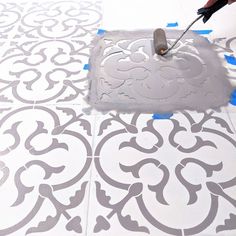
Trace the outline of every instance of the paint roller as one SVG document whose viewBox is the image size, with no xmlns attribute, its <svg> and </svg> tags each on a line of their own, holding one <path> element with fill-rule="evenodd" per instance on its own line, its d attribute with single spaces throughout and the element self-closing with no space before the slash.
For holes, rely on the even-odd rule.
<svg viewBox="0 0 236 236">
<path fill-rule="evenodd" d="M 193 24 L 202 18 L 203 18 L 203 22 L 206 23 L 215 12 L 227 5 L 228 1 L 229 0 L 217 0 L 212 6 L 203 8 L 200 8 L 197 13 L 199 16 L 193 21 L 173 44 L 168 48 L 168 45 L 165 32 L 163 29 L 159 28 L 154 31 L 153 35 L 153 39 L 155 52 L 159 55 L 165 55 L 175 47 L 175 46 L 182 38 L 186 33 L 192 26 Z"/>
</svg>

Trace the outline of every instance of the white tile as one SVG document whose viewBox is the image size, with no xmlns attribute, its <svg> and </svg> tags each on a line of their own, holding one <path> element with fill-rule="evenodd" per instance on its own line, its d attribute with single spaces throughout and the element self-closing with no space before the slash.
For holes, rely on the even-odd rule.
<svg viewBox="0 0 236 236">
<path fill-rule="evenodd" d="M 26 39 L 38 39 L 42 38 L 47 39 L 52 39 L 75 38 L 79 38 L 84 39 L 88 36 L 94 35 L 96 32 L 100 24 L 102 16 L 101 11 L 101 2 L 97 1 L 72 1 L 40 1 L 38 2 L 34 1 L 30 1 L 28 5 L 27 11 L 22 15 L 21 25 L 19 25 L 17 35 L 16 33 L 15 38 Z"/>
<path fill-rule="evenodd" d="M 15 29 L 19 24 L 21 19 L 21 17 L 24 12 L 27 8 L 27 2 L 18 1 L 16 2 L 2 1 L 0 7 L 0 42 L 2 41 L 6 41 L 14 37 Z"/>
<path fill-rule="evenodd" d="M 92 160 L 92 134 L 94 117 L 84 115 L 77 106 L 65 106 L 52 107 L 35 106 L 34 108 L 29 106 L 10 109 L 1 113 L 1 172 L 1 184 L 0 188 L 1 198 L 1 210 L 0 235 L 5 235 L 11 232 L 15 235 L 24 235 L 28 232 L 42 232 L 41 235 L 73 235 L 80 232 L 85 234 L 87 220 L 86 216 L 87 212 L 88 199 L 91 164 Z M 47 216 L 53 216 L 59 215 L 53 219 Z"/>
<path fill-rule="evenodd" d="M 233 127 L 235 134 L 236 132 L 236 106 L 235 106 L 231 104 L 230 103 L 227 107 L 227 110 L 228 116 L 230 120 Z"/>
<path fill-rule="evenodd" d="M 5 12 L 0 17 L 0 151 L 0 220 L 0 235 L 10 235 L 19 236 L 26 235 L 27 230 L 34 229 L 41 232 L 31 234 L 44 236 L 59 235 L 81 235 L 85 236 L 108 235 L 149 235 L 166 236 L 170 229 L 156 224 L 157 220 L 164 225 L 177 229 L 172 235 L 189 235 L 185 229 L 196 226 L 206 218 L 210 208 L 218 210 L 212 224 L 209 219 L 206 223 L 207 228 L 196 234 L 200 236 L 209 235 L 216 235 L 216 227 L 219 231 L 217 235 L 236 235 L 235 230 L 226 230 L 236 225 L 232 223 L 235 216 L 235 181 L 227 182 L 235 177 L 235 121 L 235 108 L 228 106 L 226 111 L 210 115 L 202 125 L 201 131 L 196 130 L 203 114 L 191 113 L 192 123 L 182 114 L 175 114 L 171 120 L 155 120 L 152 127 L 151 115 L 123 115 L 115 117 L 95 111 L 90 115 L 85 115 L 82 110 L 88 111 L 87 106 L 83 99 L 85 94 L 75 93 L 83 89 L 87 90 L 86 71 L 82 70 L 89 57 L 89 45 L 98 28 L 111 29 L 141 29 L 163 27 L 168 23 L 179 22 L 179 29 L 184 29 L 194 18 L 197 11 L 207 0 L 195 1 L 148 1 L 140 0 L 124 1 L 104 0 L 104 10 L 102 14 L 101 1 L 88 1 L 14 1 L 2 0 L 0 6 L 0 12 Z M 235 36 L 235 3 L 214 15 L 206 25 L 200 22 L 195 25 L 194 29 L 213 29 L 210 39 L 227 37 L 221 42 L 224 47 L 226 42 Z M 197 193 L 197 201 L 187 206 L 190 194 L 174 173 L 177 166 L 182 169 L 183 176 L 189 183 L 189 189 L 194 189 L 194 185 L 201 184 L 201 188 Z M 158 191 L 158 202 L 155 192 L 149 190 L 148 185 L 155 185 L 163 179 L 163 171 L 165 165 L 170 174 L 161 199 L 162 190 Z M 145 160 L 163 165 L 146 164 L 140 167 L 139 176 L 133 176 L 131 172 L 124 172 L 124 166 L 131 166 Z M 31 190 L 26 187 L 34 186 L 33 190 L 26 194 L 25 198 L 16 202 L 18 191 L 16 185 L 23 195 L 23 190 Z M 47 89 L 48 84 L 46 74 L 62 68 L 52 77 L 53 87 Z M 42 164 L 60 168 L 52 169 L 57 173 L 44 177 L 46 167 Z M 137 201 L 142 198 L 151 216 L 145 215 L 144 206 L 138 207 Z M 209 165 L 187 164 L 183 161 L 199 160 Z M 82 188 L 82 190 L 74 200 L 74 206 L 68 207 L 71 197 Z M 229 71 L 231 77 L 235 77 L 234 67 L 223 63 Z M 129 217 L 118 219 L 120 210 L 123 217 L 130 215 L 133 221 L 137 221 L 139 226 L 134 222 L 129 221 Z M 33 81 L 35 71 L 41 72 L 40 80 Z M 60 213 L 60 218 L 57 223 L 47 216 L 55 216 Z M 37 199 L 44 199 L 38 211 L 36 205 Z M 197 141 L 207 145 L 200 148 L 194 148 Z M 211 208 L 211 198 L 220 205 Z M 39 64 L 45 47 L 46 59 Z M 96 233 L 100 226 L 106 227 L 110 228 Z M 95 192 L 101 186 L 102 191 L 98 191 L 100 203 Z M 225 49 L 219 53 L 222 59 L 225 53 Z M 173 125 L 184 130 L 177 132 Z M 19 170 L 23 170 L 20 177 L 16 177 Z M 230 47 L 235 51 L 235 40 Z M 110 204 L 104 194 L 111 197 Z M 78 8 L 83 14 L 77 17 Z M 67 78 L 64 70 L 71 72 Z M 169 138 L 172 130 L 174 141 Z M 204 169 L 209 168 L 208 178 Z M 84 167 L 84 172 L 75 179 Z M 216 168 L 211 177 L 211 168 Z M 130 140 L 137 143 L 130 146 Z M 82 24 L 77 24 L 78 20 L 82 20 Z M 103 26 L 101 15 L 104 14 Z M 97 216 L 100 223 L 96 225 Z M 30 80 L 33 86 L 30 91 Z M 111 178 L 106 180 L 105 174 Z M 164 200 L 170 204 L 165 206 Z M 49 27 L 56 22 L 55 27 Z M 20 180 L 25 186 L 20 186 Z M 124 219 L 122 227 L 120 220 Z"/>
<path fill-rule="evenodd" d="M 1 98 L 2 102 L 17 104 L 53 104 L 62 103 L 79 104 L 84 103 L 84 98 L 87 89 L 86 87 L 88 82 L 86 78 L 87 71 L 83 70 L 84 64 L 88 63 L 89 50 L 88 46 L 81 50 L 82 47 L 80 42 L 61 40 L 45 40 L 40 42 L 34 41 L 20 42 L 16 41 L 12 41 L 10 47 L 5 49 L 5 53 L 2 61 L 0 65 L 1 73 L 1 81 L 0 81 L 2 89 L 1 94 Z"/>
<path fill-rule="evenodd" d="M 74 1 L 60 2 L 56 1 L 48 2 L 42 2 L 29 2 L 19 15 L 19 21 L 14 27 L 13 33 L 1 52 L 2 58 L 0 62 L 1 77 L 0 86 L 1 84 L 0 99 L 1 103 L 12 104 L 26 104 L 30 105 L 35 104 L 76 104 L 85 107 L 86 103 L 84 99 L 87 93 L 88 84 L 87 75 L 87 71 L 83 69 L 85 64 L 89 62 L 90 44 L 98 29 L 101 21 L 101 2 L 97 1 L 86 2 L 84 1 Z"/>
<path fill-rule="evenodd" d="M 233 187 L 235 183 L 227 189 L 225 182 L 232 180 L 235 176 L 236 160 L 235 161 L 236 138 L 226 112 L 216 113 L 209 111 L 204 114 L 200 113 L 175 114 L 170 120 L 152 120 L 151 115 L 124 115 L 116 116 L 112 115 L 100 116 L 96 123 L 94 148 L 95 152 L 94 167 L 92 173 L 89 214 L 88 235 L 146 235 L 147 231 L 151 235 L 180 235 L 184 234 L 215 235 L 217 226 L 224 224 L 224 220 L 229 218 L 230 213 L 235 214 L 235 205 L 234 201 L 236 194 Z M 162 182 L 157 191 L 157 199 L 154 191 L 156 185 Z M 235 231 L 224 231 L 233 236 Z M 205 225 L 203 222 L 208 214 Z M 130 214 L 132 222 L 128 220 Z M 224 191 L 218 186 L 223 186 Z"/>
<path fill-rule="evenodd" d="M 226 109 L 229 114 L 229 115 L 233 115 L 236 114 L 236 106 L 230 103 L 229 103 L 226 108 Z"/>
</svg>

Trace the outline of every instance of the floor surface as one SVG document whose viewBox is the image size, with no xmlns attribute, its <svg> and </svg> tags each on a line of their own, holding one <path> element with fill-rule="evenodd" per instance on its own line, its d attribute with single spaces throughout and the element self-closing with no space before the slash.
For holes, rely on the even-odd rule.
<svg viewBox="0 0 236 236">
<path fill-rule="evenodd" d="M 208 110 L 202 113 L 188 111 L 176 113 L 168 119 L 155 119 L 149 114 L 119 114 L 115 112 L 101 113 L 94 111 L 88 113 L 88 106 L 84 99 L 88 91 L 87 71 L 83 66 L 88 63 L 91 42 L 99 28 L 109 30 L 165 27 L 169 23 L 178 23 L 177 29 L 183 29 L 195 16 L 197 9 L 203 5 L 204 1 L 175 0 L 167 1 L 122 0 L 86 1 L 63 1 L 1 1 L 0 9 L 0 150 L 0 236 L 7 235 L 21 236 L 25 235 L 56 236 L 74 235 L 93 236 L 119 235 L 138 236 L 197 235 L 204 236 L 219 235 L 236 236 L 236 107 L 230 104 L 217 111 Z M 214 30 L 205 36 L 212 42 L 228 73 L 231 83 L 235 86 L 236 76 L 236 66 L 227 62 L 224 56 L 236 56 L 236 4 L 222 9 L 205 25 L 199 22 L 194 28 L 198 30 Z"/>
</svg>

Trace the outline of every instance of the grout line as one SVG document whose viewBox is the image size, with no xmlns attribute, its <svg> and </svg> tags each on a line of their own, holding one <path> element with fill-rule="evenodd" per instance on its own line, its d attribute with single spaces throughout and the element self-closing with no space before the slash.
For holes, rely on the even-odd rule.
<svg viewBox="0 0 236 236">
<path fill-rule="evenodd" d="M 94 125 L 92 133 L 92 160 L 90 169 L 89 184 L 88 197 L 88 201 L 86 215 L 86 223 L 85 232 L 85 236 L 88 236 L 89 217 L 90 201 L 92 186 L 92 179 L 94 164 L 94 154 L 95 140 L 95 136 L 97 120 L 98 117 L 96 113 L 94 116 L 94 122 L 93 120 Z"/>
<path fill-rule="evenodd" d="M 226 108 L 226 113 L 227 115 L 233 130 L 236 135 L 236 128 L 233 123 L 228 110 L 226 106 L 225 110 Z"/>
</svg>

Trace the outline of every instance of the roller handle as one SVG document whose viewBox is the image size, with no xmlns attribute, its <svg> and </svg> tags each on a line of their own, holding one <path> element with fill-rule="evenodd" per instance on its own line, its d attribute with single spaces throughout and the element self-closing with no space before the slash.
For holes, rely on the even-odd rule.
<svg viewBox="0 0 236 236">
<path fill-rule="evenodd" d="M 198 10 L 198 14 L 204 16 L 203 18 L 203 22 L 206 23 L 215 12 L 222 8 L 226 5 L 228 4 L 228 0 L 219 0 L 211 6 L 206 8 L 201 8 Z"/>
</svg>

